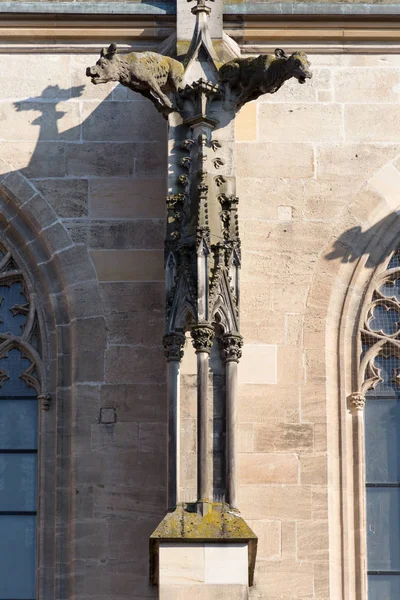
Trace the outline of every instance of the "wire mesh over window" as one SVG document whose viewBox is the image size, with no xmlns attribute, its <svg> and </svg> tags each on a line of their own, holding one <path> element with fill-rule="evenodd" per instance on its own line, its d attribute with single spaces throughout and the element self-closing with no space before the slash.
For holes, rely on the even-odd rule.
<svg viewBox="0 0 400 600">
<path fill-rule="evenodd" d="M 365 369 L 366 402 L 365 407 L 365 454 L 366 466 L 367 530 L 368 600 L 398 600 L 400 596 L 400 349 L 400 254 L 397 250 L 392 257 L 385 272 L 377 283 L 362 332 L 362 359 Z"/>
</svg>

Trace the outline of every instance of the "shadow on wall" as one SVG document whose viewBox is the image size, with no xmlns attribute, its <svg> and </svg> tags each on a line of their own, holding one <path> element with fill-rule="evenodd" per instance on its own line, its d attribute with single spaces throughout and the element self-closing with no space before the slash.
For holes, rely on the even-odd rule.
<svg viewBox="0 0 400 600">
<path fill-rule="evenodd" d="M 353 227 L 347 230 L 335 241 L 332 251 L 325 255 L 326 260 L 339 260 L 343 263 L 347 263 L 356 261 L 364 254 L 368 255 L 365 265 L 368 268 L 375 268 L 380 264 L 384 263 L 391 254 L 398 246 L 400 242 L 399 235 L 393 237 L 393 230 L 400 231 L 400 214 L 394 211 L 369 228 L 363 231 L 360 226 Z M 390 230 L 391 236 L 384 235 Z"/>
<path fill-rule="evenodd" d="M 165 325 L 165 302 L 163 258 L 165 218 L 167 124 L 150 102 L 119 86 L 99 97 L 99 93 L 86 79 L 82 69 L 82 80 L 85 84 L 72 87 L 49 85 L 38 95 L 1 106 L 2 138 L 0 156 L 27 178 L 41 193 L 57 214 L 74 243 L 86 245 L 98 272 L 107 332 L 105 379 L 92 397 L 78 389 L 75 403 L 81 416 L 75 428 L 75 443 L 80 449 L 76 467 L 76 495 L 74 499 L 78 521 L 88 518 L 95 534 L 93 545 L 86 546 L 85 524 L 76 526 L 76 556 L 82 559 L 84 578 L 78 577 L 76 592 L 81 595 L 113 596 L 134 598 L 155 597 L 156 593 L 148 584 L 148 554 L 142 550 L 148 547 L 148 538 L 165 514 L 166 502 L 166 366 L 161 342 Z M 149 266 L 133 265 L 132 254 L 123 255 L 123 251 L 141 251 L 153 261 Z M 100 407 L 115 408 L 116 423 L 100 422 Z M 90 338 L 96 343 L 96 331 L 91 329 Z M 43 240 L 51 233 L 42 230 Z M 90 347 L 85 355 L 90 362 Z"/>
</svg>

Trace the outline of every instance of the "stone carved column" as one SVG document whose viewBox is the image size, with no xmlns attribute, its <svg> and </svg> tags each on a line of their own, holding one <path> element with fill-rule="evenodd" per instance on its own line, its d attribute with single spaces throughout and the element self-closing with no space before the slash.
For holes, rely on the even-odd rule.
<svg viewBox="0 0 400 600">
<path fill-rule="evenodd" d="M 227 497 L 231 508 L 238 509 L 238 478 L 237 473 L 238 467 L 237 463 L 238 447 L 237 414 L 237 393 L 238 371 L 238 363 L 242 354 L 243 338 L 239 335 L 225 334 L 221 339 L 221 351 L 222 357 L 225 363 L 226 375 L 226 435 L 227 439 L 226 454 Z"/>
<path fill-rule="evenodd" d="M 210 502 L 211 496 L 209 485 L 209 463 L 208 450 L 209 432 L 208 397 L 208 387 L 209 357 L 213 341 L 214 333 L 213 328 L 208 325 L 197 325 L 191 331 L 192 341 L 197 357 L 197 416 L 198 446 L 197 452 L 198 470 L 198 489 L 197 493 L 199 502 Z"/>
<path fill-rule="evenodd" d="M 180 503 L 180 362 L 183 356 L 183 349 L 185 342 L 185 335 L 177 333 L 172 333 L 164 336 L 163 341 L 167 363 L 167 387 L 168 411 L 168 508 L 174 508 Z"/>
<path fill-rule="evenodd" d="M 349 407 L 353 416 L 353 445 L 354 467 L 354 518 L 356 530 L 355 531 L 355 559 L 357 563 L 355 572 L 356 574 L 357 600 L 367 600 L 367 589 L 366 584 L 367 562 L 366 525 L 366 500 L 365 491 L 366 487 L 365 470 L 365 437 L 364 418 L 365 396 L 362 392 L 356 392 L 349 395 L 348 399 Z"/>
</svg>

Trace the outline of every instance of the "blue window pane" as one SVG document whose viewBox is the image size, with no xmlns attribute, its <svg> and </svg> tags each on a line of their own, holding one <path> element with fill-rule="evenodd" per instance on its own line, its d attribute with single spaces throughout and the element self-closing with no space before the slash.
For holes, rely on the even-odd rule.
<svg viewBox="0 0 400 600">
<path fill-rule="evenodd" d="M 379 400 L 367 399 L 365 410 L 365 436 L 366 458 L 366 474 L 367 482 L 374 483 L 400 482 L 400 401 L 396 400 Z"/>
<path fill-rule="evenodd" d="M 400 570 L 400 488 L 367 488 L 367 534 L 368 556 L 368 570 L 377 571 Z"/>
<path fill-rule="evenodd" d="M 21 282 L 16 282 L 9 286 L 0 286 L 0 333 L 10 333 L 14 335 L 21 336 L 27 317 L 25 313 L 24 305 L 27 305 L 27 300 L 23 293 L 23 286 Z"/>
<path fill-rule="evenodd" d="M 36 511 L 37 478 L 37 454 L 0 454 L 0 511 Z"/>
<path fill-rule="evenodd" d="M 19 350 L 14 349 L 9 352 L 7 357 L 0 359 L 0 368 L 6 372 L 9 378 L 5 381 L 0 389 L 0 397 L 17 396 L 36 396 L 37 392 L 34 388 L 28 387 L 26 383 L 19 376 L 30 367 L 31 363 L 28 359 L 24 358 Z"/>
<path fill-rule="evenodd" d="M 396 600 L 400 598 L 400 576 L 384 575 L 368 575 L 368 600 Z"/>
<path fill-rule="evenodd" d="M 30 400 L 0 400 L 0 449 L 37 449 L 38 425 L 38 402 Z"/>
<path fill-rule="evenodd" d="M 12 516 L 0 515 L 0 563 L 1 567 L 0 586 L 0 598 L 3 600 L 19 598 L 20 600 L 36 598 L 35 581 L 36 517 L 27 515 L 19 516 Z"/>
</svg>

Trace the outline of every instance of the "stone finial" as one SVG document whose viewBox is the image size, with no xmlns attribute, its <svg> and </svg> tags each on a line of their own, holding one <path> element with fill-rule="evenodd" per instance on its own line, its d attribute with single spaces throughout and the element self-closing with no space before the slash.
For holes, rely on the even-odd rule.
<svg viewBox="0 0 400 600">
<path fill-rule="evenodd" d="M 172 333 L 166 334 L 163 338 L 163 344 L 165 351 L 165 356 L 168 361 L 180 361 L 183 357 L 183 348 L 185 344 L 185 335 L 178 333 Z"/>
<path fill-rule="evenodd" d="M 353 413 L 363 412 L 365 405 L 365 395 L 360 392 L 356 392 L 351 394 L 348 396 L 349 405 Z"/>
<path fill-rule="evenodd" d="M 206 5 L 206 0 L 200 0 L 196 0 L 196 4 L 193 8 L 192 6 L 191 12 L 196 15 L 197 14 L 201 12 L 205 12 L 206 14 L 210 14 L 211 10 L 211 8 Z M 193 0 L 187 0 L 188 2 L 192 2 Z M 207 0 L 208 1 L 214 2 L 214 0 Z"/>
<path fill-rule="evenodd" d="M 222 359 L 226 362 L 238 362 L 242 355 L 243 339 L 241 335 L 235 334 L 226 334 L 221 337 L 221 353 Z"/>
<path fill-rule="evenodd" d="M 193 346 L 196 352 L 196 354 L 200 352 L 205 352 L 210 354 L 211 349 L 213 341 L 214 333 L 213 328 L 207 325 L 198 325 L 192 328 L 191 333 Z"/>
</svg>

